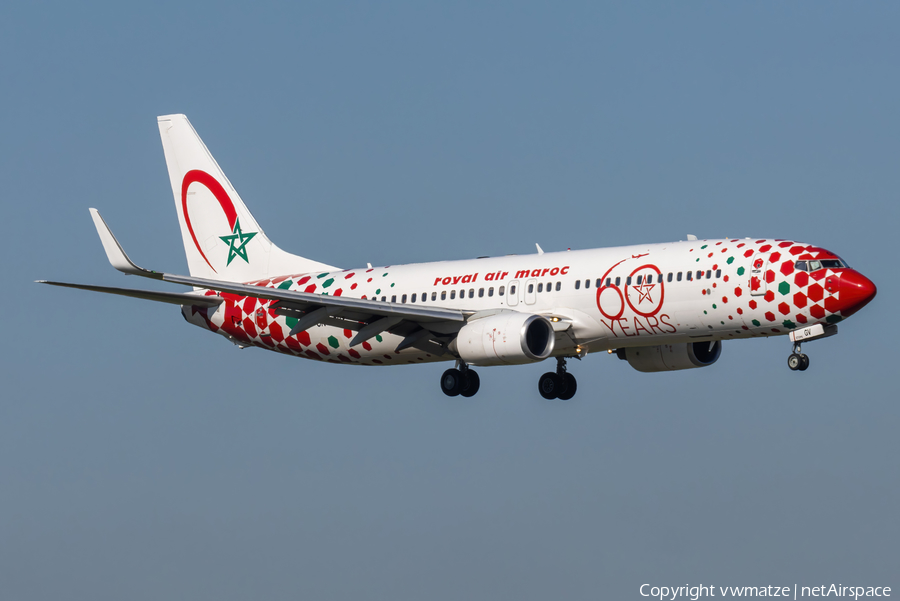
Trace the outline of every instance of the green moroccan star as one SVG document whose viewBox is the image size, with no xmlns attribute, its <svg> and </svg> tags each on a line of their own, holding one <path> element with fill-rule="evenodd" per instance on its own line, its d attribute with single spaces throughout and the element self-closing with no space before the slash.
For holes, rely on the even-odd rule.
<svg viewBox="0 0 900 601">
<path fill-rule="evenodd" d="M 240 256 L 245 262 L 249 263 L 246 248 L 246 244 L 259 232 L 249 233 L 243 233 L 240 227 L 239 220 L 236 219 L 232 235 L 224 236 L 220 237 L 221 240 L 229 244 L 229 252 L 226 266 L 230 265 L 235 256 Z"/>
</svg>

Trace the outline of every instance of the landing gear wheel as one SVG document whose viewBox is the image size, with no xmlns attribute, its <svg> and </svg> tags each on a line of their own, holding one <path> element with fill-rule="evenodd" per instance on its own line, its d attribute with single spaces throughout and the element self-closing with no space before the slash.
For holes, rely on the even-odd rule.
<svg viewBox="0 0 900 601">
<path fill-rule="evenodd" d="M 574 397 L 577 389 L 577 382 L 574 376 L 569 373 L 565 373 L 561 378 L 562 386 L 557 398 L 566 401 Z"/>
<path fill-rule="evenodd" d="M 800 358 L 801 360 L 799 368 L 800 371 L 804 371 L 809 367 L 810 361 L 807 355 L 803 354 L 800 354 Z"/>
<path fill-rule="evenodd" d="M 557 398 L 561 388 L 561 378 L 555 373 L 551 372 L 547 372 L 540 377 L 538 386 L 540 394 L 544 399 L 551 400 Z"/>
<path fill-rule="evenodd" d="M 461 372 L 455 368 L 451 368 L 444 372 L 441 378 L 441 388 L 445 395 L 453 397 L 460 394 L 463 380 Z"/>
<path fill-rule="evenodd" d="M 792 353 L 788 359 L 788 365 L 791 370 L 794 371 L 800 370 L 803 363 L 802 359 L 802 355 L 796 353 Z"/>
<path fill-rule="evenodd" d="M 471 369 L 467 369 L 462 375 L 462 383 L 459 394 L 464 397 L 472 397 L 478 392 L 480 385 L 480 379 L 477 373 Z"/>
</svg>

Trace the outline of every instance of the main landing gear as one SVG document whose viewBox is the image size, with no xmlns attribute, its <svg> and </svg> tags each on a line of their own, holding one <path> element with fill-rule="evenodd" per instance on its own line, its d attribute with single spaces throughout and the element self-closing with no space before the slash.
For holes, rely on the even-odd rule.
<svg viewBox="0 0 900 601">
<path fill-rule="evenodd" d="M 798 342 L 793 345 L 793 351 L 788 360 L 788 366 L 793 371 L 804 371 L 809 367 L 810 361 L 807 355 L 801 353 L 801 344 Z"/>
<path fill-rule="evenodd" d="M 540 377 L 538 385 L 539 392 L 544 399 L 550 400 L 554 399 L 569 400 L 574 397 L 577 389 L 577 383 L 575 377 L 566 371 L 566 359 L 563 357 L 557 357 L 557 368 L 556 372 L 547 372 Z"/>
<path fill-rule="evenodd" d="M 445 371 L 441 378 L 441 390 L 448 396 L 455 396 L 460 395 L 464 397 L 472 397 L 478 392 L 480 385 L 480 379 L 477 373 L 468 367 L 466 363 L 461 360 L 457 362 L 457 368 L 452 368 Z"/>
<path fill-rule="evenodd" d="M 538 388 L 542 397 L 549 400 L 555 399 L 568 400 L 573 398 L 577 389 L 577 382 L 574 376 L 566 371 L 566 359 L 562 357 L 557 357 L 557 372 L 547 372 L 539 378 Z M 461 360 L 457 360 L 457 367 L 446 370 L 441 377 L 441 390 L 448 396 L 455 396 L 472 397 L 477 393 L 480 387 L 480 379 L 477 373 Z"/>
</svg>

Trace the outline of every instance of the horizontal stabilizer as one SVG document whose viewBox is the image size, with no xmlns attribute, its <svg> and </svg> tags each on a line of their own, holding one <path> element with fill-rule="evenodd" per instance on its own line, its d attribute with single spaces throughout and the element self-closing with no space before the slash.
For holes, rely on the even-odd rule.
<svg viewBox="0 0 900 601">
<path fill-rule="evenodd" d="M 110 287 L 77 284 L 41 280 L 37 282 L 55 286 L 79 289 L 142 299 L 179 305 L 189 305 L 207 307 L 213 307 L 222 303 L 223 299 L 218 296 L 204 296 L 188 293 L 177 293 Z"/>
</svg>

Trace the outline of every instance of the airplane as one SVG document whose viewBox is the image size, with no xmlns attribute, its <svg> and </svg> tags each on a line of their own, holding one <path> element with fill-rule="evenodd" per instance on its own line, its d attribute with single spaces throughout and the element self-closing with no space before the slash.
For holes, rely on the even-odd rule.
<svg viewBox="0 0 900 601">
<path fill-rule="evenodd" d="M 701 240 L 690 234 L 685 241 L 546 253 L 536 244 L 537 254 L 345 269 L 287 253 L 269 240 L 184 114 L 157 117 L 190 276 L 147 270 L 133 263 L 96 209 L 89 210 L 110 263 L 122 273 L 193 287 L 191 292 L 164 292 L 46 281 L 42 283 L 180 305 L 185 321 L 225 337 L 240 348 L 256 347 L 317 361 L 374 366 L 455 361 L 440 377 L 441 390 L 448 396 L 472 397 L 480 390 L 480 377 L 473 367 L 528 364 L 556 358 L 556 369 L 540 376 L 537 389 L 544 399 L 570 400 L 576 394 L 577 380 L 567 369 L 567 360 L 605 351 L 615 355 L 640 372 L 660 372 L 707 367 L 719 360 L 723 341 L 787 335 L 793 346 L 787 364 L 793 371 L 806 371 L 811 361 L 801 350 L 802 343 L 836 335 L 839 323 L 869 303 L 878 292 L 873 282 L 828 250 L 804 242 L 754 238 Z"/>
</svg>

